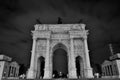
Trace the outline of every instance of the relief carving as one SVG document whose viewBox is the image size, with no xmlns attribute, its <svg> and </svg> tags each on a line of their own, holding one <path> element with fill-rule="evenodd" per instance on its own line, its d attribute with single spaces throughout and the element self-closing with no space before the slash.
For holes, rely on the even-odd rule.
<svg viewBox="0 0 120 80">
<path fill-rule="evenodd" d="M 41 52 L 45 52 L 46 50 L 46 40 L 38 40 L 37 43 L 37 51 Z"/>
<path fill-rule="evenodd" d="M 84 46 L 83 45 L 83 41 L 81 40 L 74 40 L 74 50 L 75 54 L 81 54 L 82 51 L 83 53 Z"/>
<path fill-rule="evenodd" d="M 92 70 L 89 64 L 89 59 L 90 58 L 86 56 L 85 49 L 87 53 L 87 48 L 83 47 L 85 46 L 83 40 L 86 39 L 87 41 L 87 36 L 88 32 L 89 31 L 85 30 L 85 24 L 36 24 L 35 26 L 35 30 L 33 31 L 32 32 L 33 39 L 37 39 L 36 44 L 36 46 L 33 46 L 33 49 L 32 54 L 34 54 L 33 58 L 31 58 L 32 68 L 31 66 L 29 70 L 34 70 L 34 67 L 37 72 L 37 68 L 33 66 L 36 66 L 40 63 L 37 63 L 37 59 L 35 62 L 34 59 L 34 58 L 42 56 L 46 59 L 45 60 L 44 77 L 43 78 L 49 79 L 49 78 L 51 79 L 53 74 L 52 73 L 54 69 L 53 68 L 53 53 L 56 49 L 60 48 L 64 49 L 67 53 L 68 61 L 68 78 L 77 78 L 76 75 L 77 71 L 76 73 L 75 61 L 75 57 L 79 55 L 82 59 L 83 57 L 83 62 L 81 67 L 85 67 L 85 69 L 81 70 L 81 74 L 83 70 L 84 71 L 83 75 L 92 75 Z M 29 75 L 26 77 L 33 79 L 34 79 L 34 76 L 36 76 L 36 72 L 34 71 L 35 72 L 31 74 L 31 71 L 28 71 Z M 87 63 L 85 62 L 86 60 L 87 62 Z M 86 76 L 84 77 L 88 78 Z M 91 74 L 90 72 L 91 69 Z M 33 77 L 30 76 L 32 75 Z M 87 57 L 88 59 L 86 59 Z"/>
</svg>

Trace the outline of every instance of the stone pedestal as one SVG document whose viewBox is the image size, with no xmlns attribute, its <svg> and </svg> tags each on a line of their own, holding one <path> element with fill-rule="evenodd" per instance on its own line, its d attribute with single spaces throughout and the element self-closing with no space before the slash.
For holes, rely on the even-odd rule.
<svg viewBox="0 0 120 80">
<path fill-rule="evenodd" d="M 35 79 L 36 78 L 36 74 L 35 73 L 37 72 L 33 71 L 35 70 L 29 69 L 28 68 L 27 79 Z"/>
<path fill-rule="evenodd" d="M 84 73 L 85 77 L 86 78 L 93 78 L 93 73 L 92 68 L 85 68 L 84 71 L 85 75 Z"/>
</svg>

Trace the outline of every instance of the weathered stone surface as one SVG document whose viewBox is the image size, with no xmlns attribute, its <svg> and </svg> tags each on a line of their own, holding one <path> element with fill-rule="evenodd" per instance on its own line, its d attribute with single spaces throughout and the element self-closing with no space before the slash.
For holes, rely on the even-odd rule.
<svg viewBox="0 0 120 80">
<path fill-rule="evenodd" d="M 77 78 L 76 67 L 76 65 L 75 60 L 77 56 L 80 56 L 81 58 L 81 60 L 79 60 L 83 68 L 81 69 L 84 69 L 80 71 L 80 74 L 82 74 L 82 77 L 89 78 L 93 78 L 92 69 L 90 65 L 89 55 L 88 51 L 87 42 L 86 43 L 87 39 L 88 32 L 89 31 L 85 30 L 85 24 L 37 24 L 35 25 L 35 29 L 36 30 L 32 31 L 33 37 L 33 39 L 36 38 L 36 44 L 34 41 L 33 45 L 34 47 L 32 48 L 31 65 L 29 70 L 33 70 L 34 72 L 34 74 L 33 74 L 27 75 L 27 78 L 33 79 L 37 78 L 34 76 L 31 78 L 31 75 L 37 75 L 37 71 L 38 71 L 36 66 L 41 63 L 37 63 L 39 57 L 42 56 L 45 58 L 45 64 L 44 79 L 51 79 L 52 77 L 53 68 L 52 64 L 53 64 L 52 60 L 53 52 L 57 49 L 61 48 L 65 50 L 67 52 L 68 58 L 68 78 Z M 30 71 L 28 71 L 28 74 L 29 74 Z M 36 51 L 33 51 L 34 50 Z M 33 65 L 35 66 L 32 66 Z"/>
</svg>

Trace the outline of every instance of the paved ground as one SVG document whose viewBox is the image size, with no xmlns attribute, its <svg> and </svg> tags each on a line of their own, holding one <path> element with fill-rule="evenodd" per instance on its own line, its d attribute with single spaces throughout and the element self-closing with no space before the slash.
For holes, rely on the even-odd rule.
<svg viewBox="0 0 120 80">
<path fill-rule="evenodd" d="M 83 78 L 85 79 L 1 79 L 4 80 L 120 80 L 120 78 L 113 78 L 115 79 L 111 78 L 97 78 L 89 79 Z"/>
</svg>

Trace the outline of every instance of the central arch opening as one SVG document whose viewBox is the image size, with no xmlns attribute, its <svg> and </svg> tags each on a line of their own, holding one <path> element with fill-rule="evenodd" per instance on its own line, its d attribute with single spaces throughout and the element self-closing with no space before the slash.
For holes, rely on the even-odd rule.
<svg viewBox="0 0 120 80">
<path fill-rule="evenodd" d="M 65 51 L 62 47 L 63 45 L 62 46 L 58 45 L 59 47 L 58 48 L 54 50 L 53 55 L 53 78 L 67 78 L 68 70 L 68 61 L 66 49 Z"/>
</svg>

